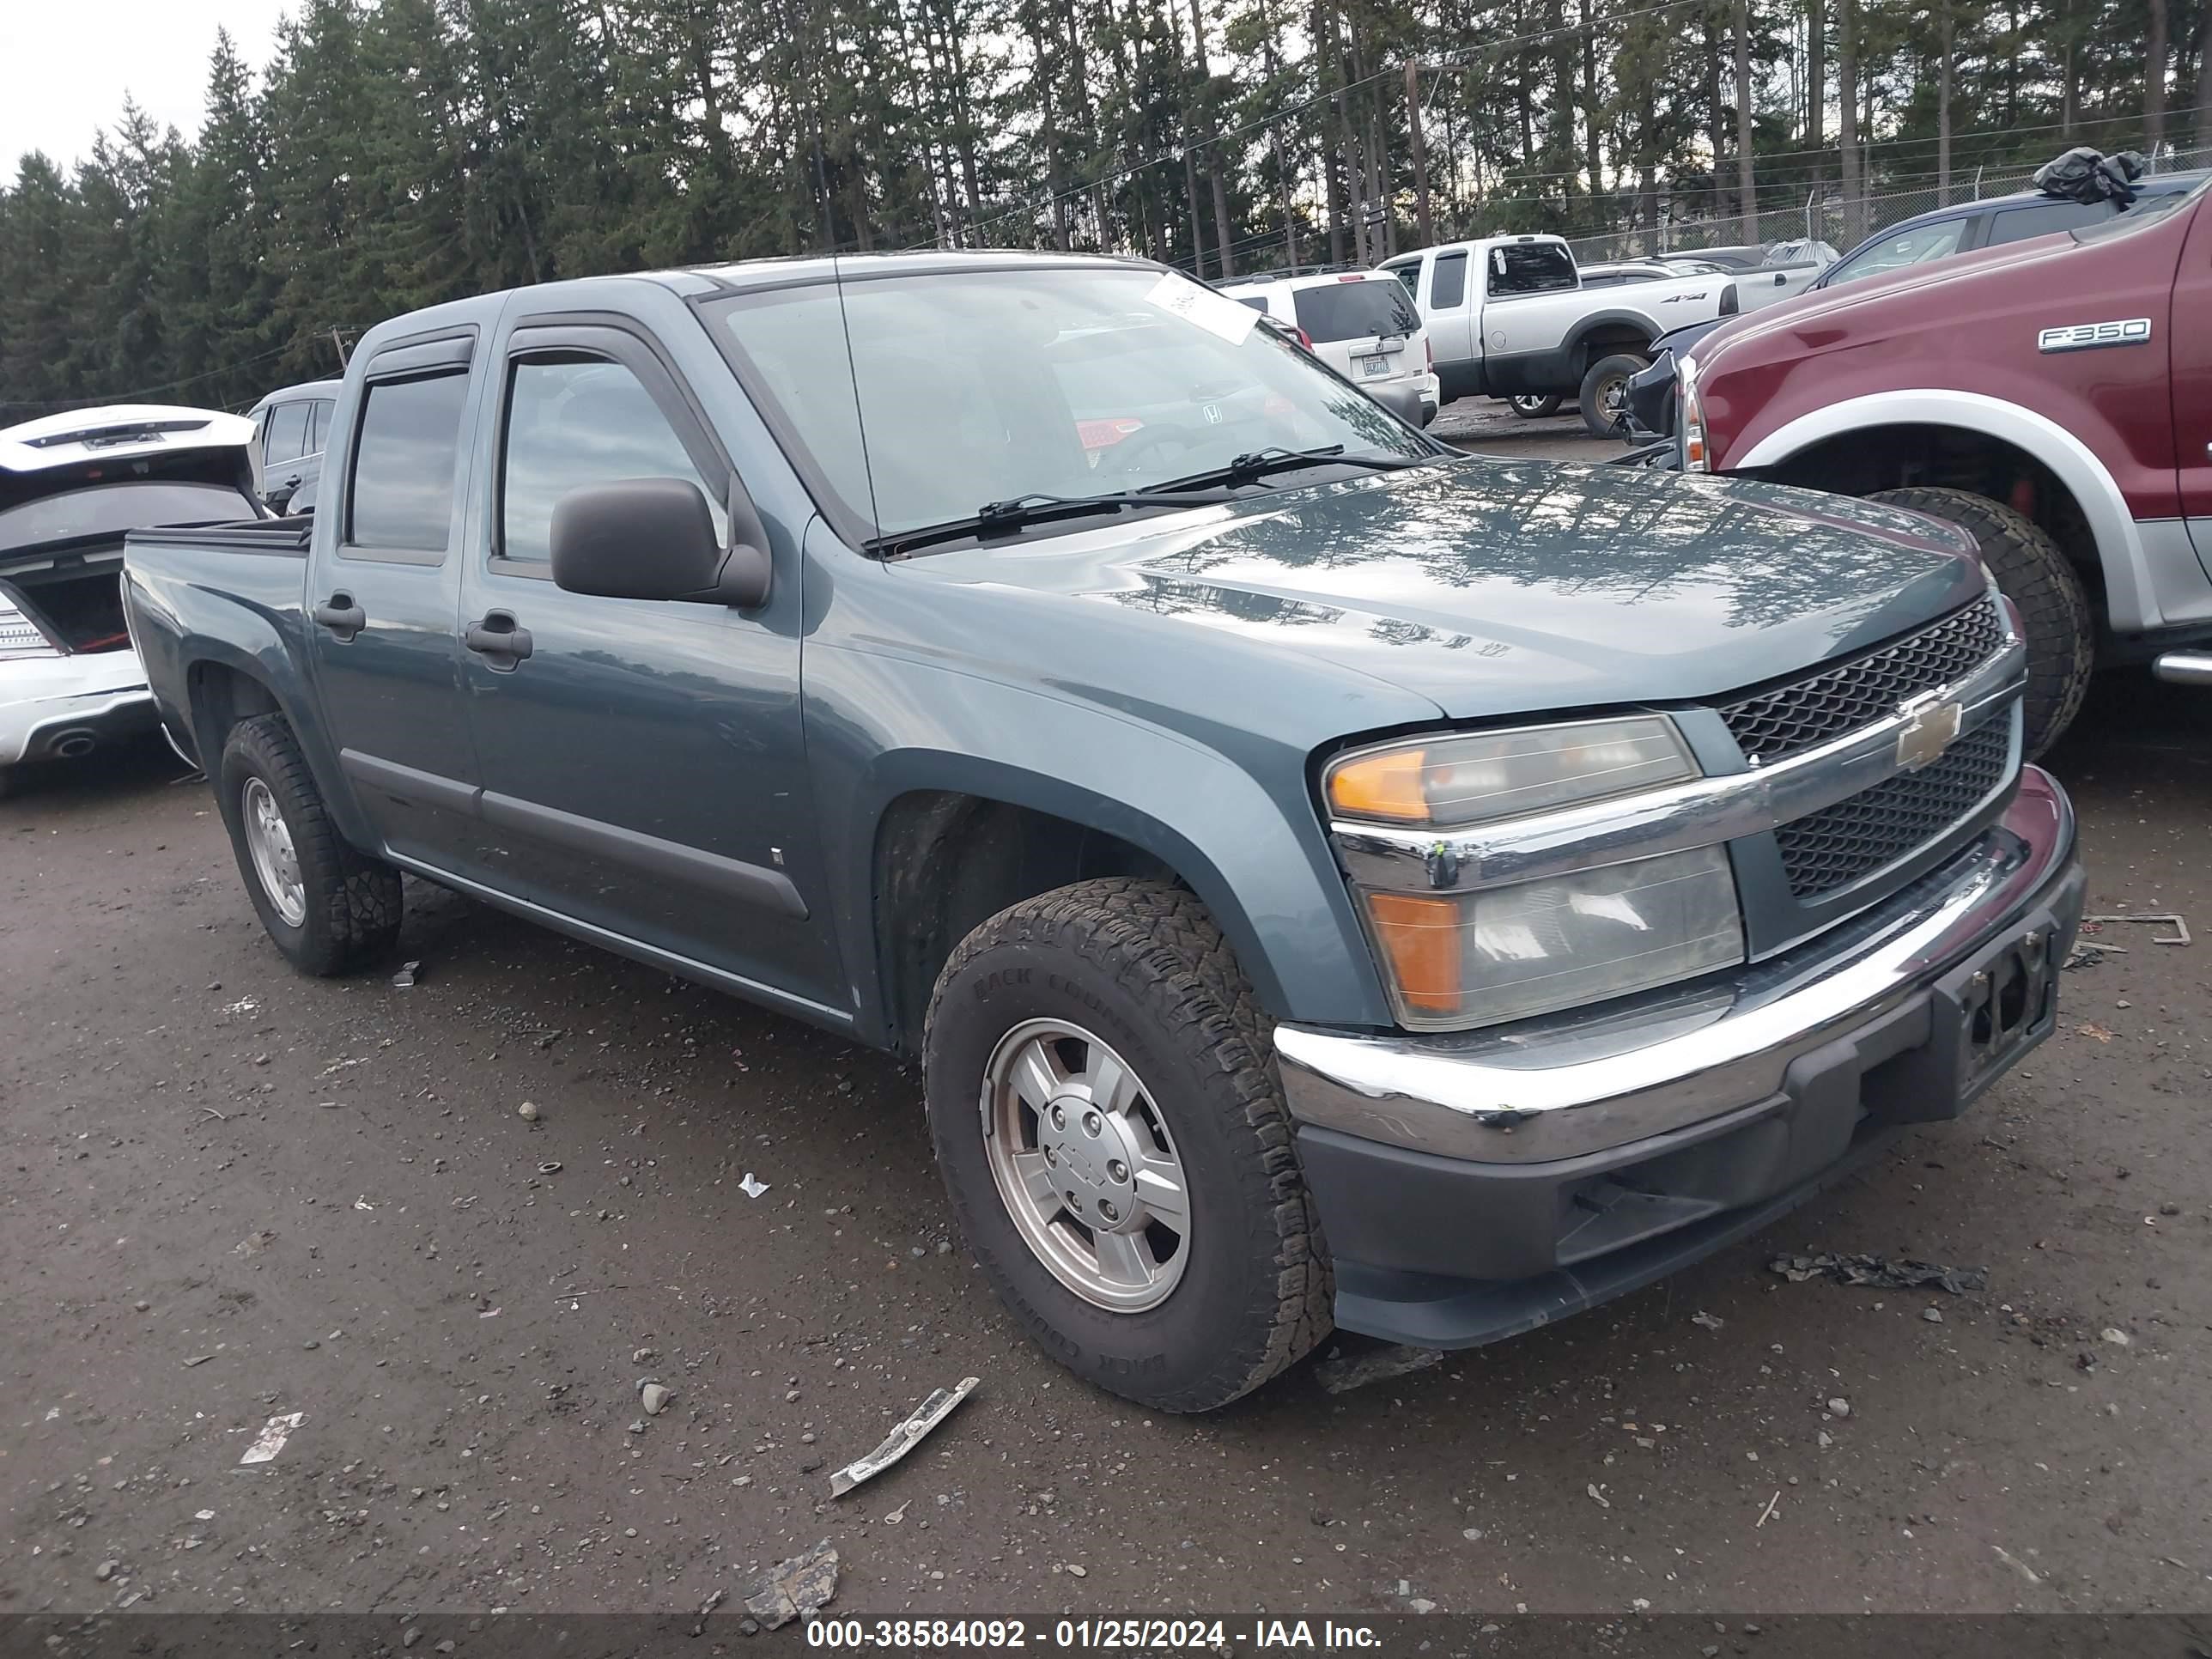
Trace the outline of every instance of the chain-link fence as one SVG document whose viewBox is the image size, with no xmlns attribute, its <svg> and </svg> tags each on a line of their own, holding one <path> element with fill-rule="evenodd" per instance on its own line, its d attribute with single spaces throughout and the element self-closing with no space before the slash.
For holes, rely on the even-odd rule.
<svg viewBox="0 0 2212 1659">
<path fill-rule="evenodd" d="M 1937 207 L 2008 194 L 2029 188 L 2034 165 L 1956 173 L 1947 189 L 1932 184 L 1914 189 L 1890 190 L 1849 200 L 1832 184 L 1802 194 L 1762 190 L 1757 216 L 1678 211 L 1678 203 L 1663 191 L 1656 195 L 1656 226 L 1569 240 L 1581 264 L 1695 252 L 1701 249 L 1784 241 L 1806 238 L 1826 241 L 1843 252 L 1889 227 Z M 2150 172 L 2166 173 L 2212 166 L 2212 146 L 2166 150 L 2151 161 Z"/>
</svg>

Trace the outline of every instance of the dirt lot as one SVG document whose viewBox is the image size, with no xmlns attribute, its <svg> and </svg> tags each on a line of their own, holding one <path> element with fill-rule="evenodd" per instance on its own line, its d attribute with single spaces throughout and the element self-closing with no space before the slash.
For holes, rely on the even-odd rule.
<svg viewBox="0 0 2212 1659">
<path fill-rule="evenodd" d="M 47 776 L 0 809 L 0 1610 L 684 1609 L 825 1535 L 844 1558 L 839 1609 L 856 1612 L 1484 1611 L 2212 1608 L 2212 1144 L 2201 1131 L 2212 1011 L 2212 937 L 2168 947 L 2142 925 L 2106 929 L 2118 953 L 2065 975 L 2063 1034 L 1960 1122 L 1931 1129 L 1771 1234 L 1592 1316 L 1342 1396 L 1300 1371 L 1209 1419 L 1152 1417 L 1073 1382 L 1018 1337 L 950 1233 L 910 1075 L 880 1058 L 412 884 L 404 956 L 422 963 L 418 984 L 295 978 L 258 932 L 206 793 L 155 749 Z M 2181 911 L 2212 936 L 2203 829 L 2212 815 L 2207 706 L 2181 692 L 2114 682 L 2056 763 L 2082 807 L 2096 910 Z M 1767 1260 L 1795 1249 L 1879 1251 L 1989 1269 L 1987 1289 L 1955 1296 L 1785 1282 Z M 834 1505 L 827 1478 L 928 1391 L 972 1373 L 981 1389 L 902 1467 Z M 271 1416 L 304 1414 L 271 1460 L 240 1463 Z M 658 1416 L 640 1409 L 644 1377 L 675 1391 Z"/>
</svg>

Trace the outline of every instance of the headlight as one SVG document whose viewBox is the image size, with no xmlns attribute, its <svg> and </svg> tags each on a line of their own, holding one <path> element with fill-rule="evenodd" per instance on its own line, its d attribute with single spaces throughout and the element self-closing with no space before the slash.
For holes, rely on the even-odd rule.
<svg viewBox="0 0 2212 1659">
<path fill-rule="evenodd" d="M 36 624 L 13 605 L 0 600 L 0 659 L 52 657 L 63 654 Z"/>
<path fill-rule="evenodd" d="M 1677 429 L 1681 447 L 1682 469 L 1686 471 L 1702 472 L 1708 470 L 1708 451 L 1705 425 L 1697 385 L 1698 368 L 1693 357 L 1677 357 Z"/>
<path fill-rule="evenodd" d="M 1411 1030 L 1456 1029 L 1498 1023 L 1627 994 L 1742 962 L 1745 941 L 1728 854 L 1717 845 L 1616 865 L 1563 877 L 1460 894 L 1363 893 L 1368 921 L 1402 1024 Z"/>
<path fill-rule="evenodd" d="M 1323 782 L 1330 809 L 1338 817 L 1390 823 L 1452 828 L 1516 817 L 1651 789 L 1693 778 L 1699 774 L 1672 721 L 1659 716 L 1641 716 L 1408 741 L 1350 753 L 1330 763 Z"/>
</svg>

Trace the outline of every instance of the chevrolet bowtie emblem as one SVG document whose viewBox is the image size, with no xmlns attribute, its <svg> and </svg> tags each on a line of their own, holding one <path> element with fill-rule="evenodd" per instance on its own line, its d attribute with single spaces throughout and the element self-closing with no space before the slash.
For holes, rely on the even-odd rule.
<svg viewBox="0 0 2212 1659">
<path fill-rule="evenodd" d="M 1939 690 L 1907 701 L 1899 707 L 1904 723 L 1897 738 L 1896 758 L 1901 770 L 1918 771 L 1941 757 L 1958 735 L 1962 718 L 1962 706 Z"/>
</svg>

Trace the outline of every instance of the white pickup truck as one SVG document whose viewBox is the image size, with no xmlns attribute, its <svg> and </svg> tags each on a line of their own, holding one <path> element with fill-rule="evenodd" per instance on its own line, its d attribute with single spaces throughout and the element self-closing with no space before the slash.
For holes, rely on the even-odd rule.
<svg viewBox="0 0 2212 1659">
<path fill-rule="evenodd" d="M 1578 398 L 1583 420 L 1593 434 L 1612 435 L 1622 415 L 1626 380 L 1649 365 L 1650 343 L 1672 329 L 1732 313 L 1740 307 L 1734 278 L 1717 273 L 1585 288 L 1571 248 L 1557 235 L 1527 234 L 1449 243 L 1398 257 L 1382 265 L 1406 285 L 1426 323 L 1443 401 L 1477 394 L 1509 398 L 1522 414 L 1551 414 L 1566 397 Z"/>
</svg>

